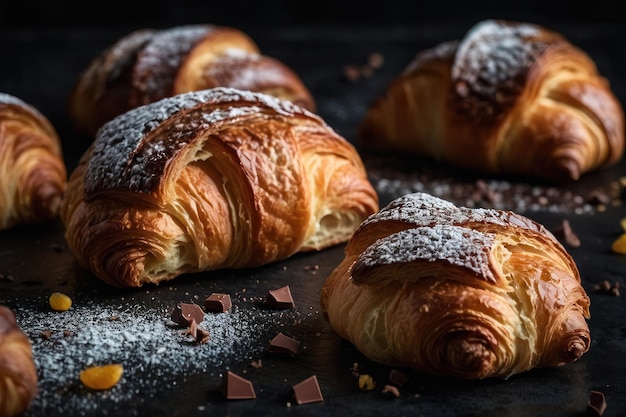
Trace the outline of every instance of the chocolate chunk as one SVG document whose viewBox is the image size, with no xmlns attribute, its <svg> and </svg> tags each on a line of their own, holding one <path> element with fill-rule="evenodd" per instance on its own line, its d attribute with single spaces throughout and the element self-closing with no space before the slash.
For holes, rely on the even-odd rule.
<svg viewBox="0 0 626 417">
<path fill-rule="evenodd" d="M 229 400 L 248 399 L 256 399 L 255 389 L 250 381 L 241 377 L 228 370 L 223 379 L 221 389 L 222 394 Z"/>
<path fill-rule="evenodd" d="M 599 416 L 603 414 L 607 406 L 605 397 L 603 393 L 598 391 L 591 391 L 590 396 L 588 403 L 588 407 L 592 410 Z"/>
<path fill-rule="evenodd" d="M 320 387 L 317 380 L 317 377 L 314 375 L 293 386 L 294 395 L 297 403 L 300 404 L 305 404 L 310 403 L 319 402 L 323 401 L 323 398 Z"/>
<path fill-rule="evenodd" d="M 202 322 L 204 318 L 204 312 L 200 306 L 194 303 L 179 303 L 173 311 L 171 316 L 171 320 L 183 327 L 189 326 L 192 319 L 193 319 L 198 323 Z"/>
<path fill-rule="evenodd" d="M 301 342 L 297 340 L 283 334 L 284 333 L 279 332 L 270 342 L 268 350 L 271 353 L 275 353 L 288 354 L 295 355 L 300 347 Z"/>
<path fill-rule="evenodd" d="M 274 290 L 270 290 L 267 297 L 267 303 L 271 306 L 275 308 L 290 308 L 295 306 L 289 286 L 288 285 Z"/>
<path fill-rule="evenodd" d="M 401 386 L 408 382 L 408 379 L 406 375 L 396 369 L 392 369 L 390 372 L 389 377 L 389 381 L 393 384 L 399 386 Z"/>
<path fill-rule="evenodd" d="M 229 294 L 219 293 L 213 293 L 205 299 L 204 303 L 204 307 L 207 311 L 220 312 L 224 312 L 230 309 L 232 305 L 231 298 Z"/>
</svg>

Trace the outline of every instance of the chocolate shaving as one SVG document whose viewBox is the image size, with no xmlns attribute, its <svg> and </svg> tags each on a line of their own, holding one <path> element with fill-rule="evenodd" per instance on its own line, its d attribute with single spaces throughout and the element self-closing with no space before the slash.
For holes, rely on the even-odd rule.
<svg viewBox="0 0 626 417">
<path fill-rule="evenodd" d="M 195 338 L 198 343 L 203 344 L 208 343 L 208 342 L 210 338 L 210 333 L 204 329 L 198 328 L 196 338 Z"/>
<path fill-rule="evenodd" d="M 574 233 L 568 220 L 563 218 L 561 225 L 554 230 L 555 234 L 559 235 L 559 236 L 568 246 L 573 247 L 579 247 L 581 244 L 581 242 L 577 235 Z"/>
<path fill-rule="evenodd" d="M 389 381 L 393 384 L 399 386 L 401 386 L 408 382 L 408 377 L 397 369 L 392 369 L 390 372 L 389 377 Z"/>
<path fill-rule="evenodd" d="M 270 290 L 267 297 L 267 303 L 272 307 L 281 309 L 286 308 L 291 308 L 295 306 L 289 286 L 288 285 L 274 290 Z"/>
<path fill-rule="evenodd" d="M 191 335 L 195 341 L 201 344 L 207 343 L 210 337 L 209 332 L 205 330 L 198 327 L 196 320 L 192 318 L 189 323 L 189 327 L 187 331 L 187 334 Z"/>
<path fill-rule="evenodd" d="M 170 319 L 182 327 L 186 327 L 189 326 L 192 319 L 199 323 L 203 321 L 204 317 L 204 312 L 200 306 L 196 304 L 192 303 L 179 303 L 173 311 Z"/>
<path fill-rule="evenodd" d="M 204 307 L 207 311 L 220 312 L 224 312 L 229 310 L 232 306 L 231 298 L 229 294 L 219 293 L 212 293 L 205 299 L 204 303 Z"/>
<path fill-rule="evenodd" d="M 221 389 L 222 394 L 228 399 L 231 400 L 256 399 L 255 389 L 250 381 L 237 375 L 231 371 L 227 371 L 223 379 Z"/>
<path fill-rule="evenodd" d="M 269 353 L 274 353 L 295 355 L 299 349 L 301 342 L 297 340 L 283 334 L 284 333 L 279 332 L 270 342 L 268 349 Z"/>
<path fill-rule="evenodd" d="M 605 397 L 603 393 L 598 391 L 593 391 L 592 389 L 588 403 L 588 408 L 592 410 L 599 416 L 603 414 L 606 409 L 607 405 Z"/>
<path fill-rule="evenodd" d="M 320 387 L 317 380 L 317 376 L 313 375 L 292 387 L 294 392 L 295 399 L 298 404 L 305 404 L 310 403 L 319 402 L 323 401 L 323 398 Z"/>
</svg>

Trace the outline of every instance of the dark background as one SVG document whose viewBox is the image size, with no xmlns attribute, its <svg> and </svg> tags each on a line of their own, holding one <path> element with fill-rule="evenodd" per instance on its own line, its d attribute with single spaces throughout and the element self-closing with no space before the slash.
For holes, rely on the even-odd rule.
<svg viewBox="0 0 626 417">
<path fill-rule="evenodd" d="M 150 0 L 138 2 L 117 0 L 105 1 L 65 0 L 61 1 L 5 1 L 0 8 L 0 28 L 25 27 L 36 28 L 62 26 L 150 26 L 159 27 L 187 23 L 204 23 L 209 22 L 234 25 L 299 23 L 304 24 L 336 23 L 341 22 L 352 24 L 372 24 L 389 23 L 408 24 L 429 21 L 449 21 L 472 22 L 486 18 L 522 18 L 535 20 L 539 23 L 563 20 L 604 21 L 623 21 L 625 14 L 617 1 L 602 0 L 582 2 L 576 1 L 500 1 L 496 0 L 464 1 L 443 0 L 427 1 L 386 0 L 380 1 L 348 1 L 328 0 L 306 1 L 286 0 L 260 1 L 224 0 L 216 1 L 184 0 Z"/>
<path fill-rule="evenodd" d="M 130 320 L 152 311 L 170 312 L 173 305 L 215 292 L 229 293 L 246 319 L 236 324 L 256 328 L 221 362 L 211 362 L 208 372 L 165 372 L 147 368 L 145 351 L 130 347 L 115 352 L 129 356 L 125 364 L 125 381 L 111 394 L 87 396 L 78 383 L 60 383 L 57 379 L 74 381 L 56 368 L 43 370 L 40 393 L 26 417 L 108 416 L 139 417 L 203 415 L 257 416 L 373 416 L 402 417 L 412 415 L 451 417 L 593 417 L 586 406 L 590 389 L 604 392 L 609 406 L 603 417 L 623 417 L 626 406 L 626 341 L 626 257 L 612 254 L 609 246 L 620 234 L 625 205 L 608 207 L 605 212 L 579 215 L 569 211 L 533 211 L 525 213 L 551 230 L 567 219 L 583 244 L 570 250 L 580 267 L 583 283 L 592 300 L 592 348 L 579 362 L 556 369 L 531 371 L 506 381 L 458 382 L 415 374 L 397 402 L 384 397 L 379 389 L 368 392 L 360 391 L 350 370 L 356 361 L 384 384 L 390 369 L 365 360 L 355 348 L 337 337 L 319 313 L 319 292 L 325 278 L 343 257 L 342 246 L 308 256 L 300 256 L 257 270 L 207 272 L 183 277 L 170 286 L 120 292 L 105 286 L 75 264 L 74 256 L 66 247 L 61 223 L 0 232 L 0 273 L 13 276 L 13 281 L 0 281 L 0 303 L 14 308 L 42 361 L 60 351 L 66 355 L 69 368 L 79 369 L 91 355 L 71 357 L 56 343 L 61 339 L 76 347 L 78 339 L 40 338 L 40 332 L 52 320 L 58 330 L 67 328 L 45 309 L 48 294 L 55 289 L 72 296 L 74 307 L 85 313 L 77 327 L 99 322 L 100 308 L 112 309 Z M 37 107 L 59 131 L 70 171 L 91 139 L 73 134 L 65 105 L 69 94 L 84 67 L 105 48 L 130 31 L 142 27 L 166 28 L 185 24 L 202 23 L 234 26 L 251 35 L 265 54 L 281 60 L 295 70 L 315 95 L 321 116 L 344 137 L 351 139 L 367 105 L 397 76 L 418 51 L 463 35 L 474 23 L 491 17 L 539 23 L 558 31 L 591 55 L 621 101 L 626 103 L 626 54 L 623 46 L 626 39 L 626 18 L 617 1 L 566 2 L 562 1 L 416 1 L 382 0 L 378 2 L 300 1 L 247 2 L 236 0 L 206 1 L 149 0 L 147 5 L 130 1 L 52 1 L 0 0 L 0 91 L 12 94 Z M 420 176 L 431 167 L 408 158 L 400 163 L 368 159 L 368 173 L 381 185 L 381 201 L 423 186 L 425 191 L 445 190 L 449 177 Z M 238 372 L 246 371 L 260 393 L 255 402 L 227 402 L 216 392 L 226 367 Z M 318 375 L 326 401 L 306 407 L 285 407 L 292 398 L 289 385 L 313 373 Z M 264 355 L 263 349 L 277 330 L 303 339 L 303 354 L 287 361 Z M 298 307 L 284 318 L 252 301 L 283 285 L 290 285 Z M 370 76 L 349 83 L 342 77 L 344 65 L 363 63 L 372 52 L 384 53 L 384 65 Z M 618 178 L 626 177 L 626 164 L 622 163 L 613 170 L 589 176 L 574 189 L 575 195 L 587 196 L 599 184 L 608 186 Z M 621 283 L 621 298 L 593 291 L 602 280 Z M 263 369 L 251 371 L 250 359 L 263 356 Z M 513 197 L 529 189 L 510 184 Z M 184 346 L 173 345 L 170 352 L 188 353 Z M 129 387 L 142 394 L 125 399 Z M 453 179 L 473 186 L 473 177 Z M 90 399 L 93 413 L 80 407 Z M 570 188 L 557 195 L 572 195 Z M 502 199 L 513 205 L 516 199 Z"/>
</svg>

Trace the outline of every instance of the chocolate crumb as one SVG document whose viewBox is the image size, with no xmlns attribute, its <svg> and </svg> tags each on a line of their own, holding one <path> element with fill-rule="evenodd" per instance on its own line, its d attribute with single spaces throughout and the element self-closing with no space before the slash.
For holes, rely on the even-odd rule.
<svg viewBox="0 0 626 417">
<path fill-rule="evenodd" d="M 280 331 L 270 342 L 268 349 L 269 352 L 272 353 L 287 354 L 294 355 L 298 352 L 301 342 L 297 340 L 285 335 Z"/>
<path fill-rule="evenodd" d="M 204 304 L 204 308 L 208 311 L 219 312 L 223 312 L 227 311 L 232 307 L 232 303 L 231 298 L 229 294 L 219 293 L 212 293 L 205 299 Z"/>
<path fill-rule="evenodd" d="M 282 287 L 275 290 L 270 290 L 267 297 L 267 303 L 271 306 L 275 308 L 292 308 L 295 304 L 289 287 L 288 285 Z"/>
<path fill-rule="evenodd" d="M 603 414 L 607 406 L 605 397 L 602 392 L 591 390 L 590 397 L 588 403 L 588 408 L 592 410 L 599 416 Z"/>
<path fill-rule="evenodd" d="M 596 284 L 595 288 L 594 286 L 596 292 L 603 292 L 605 293 L 610 291 L 611 287 L 611 285 L 609 281 L 607 280 L 603 280 L 600 284 Z"/>
<path fill-rule="evenodd" d="M 351 82 L 353 82 L 359 79 L 360 77 L 360 72 L 358 67 L 354 65 L 345 65 L 343 69 L 343 75 L 345 79 Z"/>
<path fill-rule="evenodd" d="M 608 294 L 614 296 L 620 296 L 620 292 L 619 289 L 620 285 L 619 281 L 615 281 L 612 285 L 608 280 L 603 280 L 601 283 L 594 285 L 594 291 L 597 293 L 601 293 Z"/>
<path fill-rule="evenodd" d="M 250 364 L 250 366 L 256 369 L 261 369 L 262 367 L 262 360 L 260 359 L 258 360 L 253 360 Z"/>
<path fill-rule="evenodd" d="M 9 274 L 6 275 L 2 273 L 0 273 L 0 281 L 12 282 L 14 280 L 13 276 L 12 276 Z"/>
<path fill-rule="evenodd" d="M 375 53 L 371 53 L 368 57 L 368 64 L 371 68 L 376 69 L 380 68 L 383 66 L 384 62 L 384 58 L 382 54 L 378 52 L 373 52 Z"/>
<path fill-rule="evenodd" d="M 203 344 L 207 343 L 210 339 L 210 333 L 204 329 L 198 328 L 197 330 L 196 341 L 201 344 Z"/>
<path fill-rule="evenodd" d="M 292 386 L 295 398 L 297 404 L 305 404 L 310 403 L 319 402 L 323 401 L 323 397 L 321 391 L 316 375 L 310 377 L 297 384 Z"/>
<path fill-rule="evenodd" d="M 69 337 L 73 336 L 73 332 L 72 332 L 68 330 L 64 330 L 63 332 L 63 336 L 65 337 Z"/>
<path fill-rule="evenodd" d="M 408 377 L 403 373 L 396 369 L 392 369 L 390 372 L 389 377 L 389 381 L 393 384 L 399 386 L 401 386 L 408 382 Z"/>
<path fill-rule="evenodd" d="M 388 396 L 392 396 L 396 398 L 400 398 L 400 393 L 397 387 L 396 387 L 392 385 L 385 385 L 383 388 L 382 393 Z"/>
<path fill-rule="evenodd" d="M 53 332 L 49 330 L 45 330 L 40 333 L 40 337 L 47 340 L 51 338 L 52 333 Z"/>
<path fill-rule="evenodd" d="M 53 251 L 58 252 L 63 252 L 65 249 L 66 248 L 62 245 L 58 244 L 51 244 L 50 247 Z"/>
<path fill-rule="evenodd" d="M 204 312 L 200 306 L 194 303 L 179 303 L 173 311 L 171 316 L 171 320 L 178 324 L 179 326 L 184 327 L 188 327 L 192 319 L 193 319 L 198 323 L 202 322 L 204 318 Z"/>
<path fill-rule="evenodd" d="M 231 400 L 256 399 L 255 389 L 250 381 L 237 375 L 231 371 L 227 371 L 223 379 L 221 389 L 222 394 L 228 399 Z"/>
<path fill-rule="evenodd" d="M 579 247 L 581 244 L 581 242 L 577 235 L 574 233 L 570 223 L 568 219 L 563 219 L 561 225 L 554 230 L 555 234 L 559 235 L 559 236 L 568 246 L 573 247 Z"/>
<path fill-rule="evenodd" d="M 597 189 L 595 189 L 589 193 L 587 200 L 590 204 L 598 205 L 599 204 L 605 205 L 609 203 L 611 199 L 609 195 L 605 192 L 601 190 Z"/>
</svg>

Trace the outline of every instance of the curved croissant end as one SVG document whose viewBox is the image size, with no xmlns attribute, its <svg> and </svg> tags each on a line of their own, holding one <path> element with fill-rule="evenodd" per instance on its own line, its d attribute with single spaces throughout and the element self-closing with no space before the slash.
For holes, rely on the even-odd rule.
<svg viewBox="0 0 626 417">
<path fill-rule="evenodd" d="M 0 305 L 0 416 L 11 417 L 21 415 L 29 408 L 38 391 L 38 380 L 36 368 L 32 353 L 32 348 L 29 340 L 16 323 L 14 313 L 8 307 Z"/>
<path fill-rule="evenodd" d="M 52 125 L 38 110 L 19 99 L 8 94 L 0 93 L 0 187 L 0 230 L 10 228 L 20 224 L 28 224 L 48 221 L 57 217 L 66 186 L 67 175 L 59 138 Z"/>
<path fill-rule="evenodd" d="M 624 113 L 621 104 L 588 55 L 555 32 L 537 25 L 499 20 L 488 20 L 477 23 L 460 41 L 450 41 L 419 53 L 406 69 L 369 108 L 358 129 L 357 138 L 364 146 L 374 149 L 410 151 L 466 169 L 493 174 L 509 174 L 558 182 L 577 180 L 587 172 L 609 166 L 620 160 L 624 151 Z"/>
<path fill-rule="evenodd" d="M 216 88 L 171 97 L 133 109 L 105 124 L 71 176 L 61 216 L 66 226 L 66 240 L 82 265 L 106 282 L 118 286 L 136 286 L 171 279 L 183 273 L 225 268 L 253 267 L 286 258 L 299 251 L 319 250 L 345 241 L 365 218 L 378 210 L 378 198 L 366 175 L 361 159 L 353 146 L 333 131 L 319 116 L 291 103 L 264 94 L 227 88 Z"/>
<path fill-rule="evenodd" d="M 535 368 L 557 366 L 572 362 L 581 357 L 590 348 L 590 334 L 586 321 L 589 317 L 589 299 L 580 283 L 580 275 L 572 258 L 555 238 L 539 224 L 518 214 L 499 210 L 461 208 L 427 194 L 417 193 L 400 197 L 362 223 L 348 241 L 345 258 L 329 277 L 322 290 L 320 300 L 323 313 L 333 329 L 372 360 L 391 366 L 409 367 L 428 374 L 468 379 L 503 378 Z"/>
</svg>

